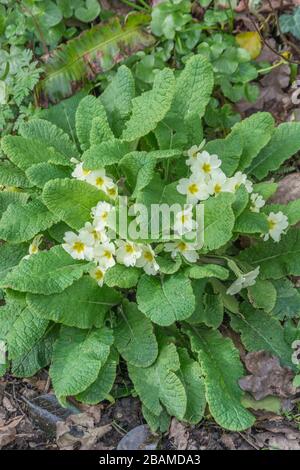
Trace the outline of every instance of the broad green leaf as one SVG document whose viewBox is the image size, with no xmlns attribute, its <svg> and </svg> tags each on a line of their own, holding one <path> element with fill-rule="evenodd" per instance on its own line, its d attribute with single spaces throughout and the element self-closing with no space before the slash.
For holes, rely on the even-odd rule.
<svg viewBox="0 0 300 470">
<path fill-rule="evenodd" d="M 255 213 L 249 210 L 246 210 L 236 219 L 234 227 L 234 232 L 249 234 L 258 233 L 267 233 L 269 228 L 268 225 L 267 218 L 264 213 Z"/>
<path fill-rule="evenodd" d="M 114 382 L 116 378 L 116 371 L 119 359 L 118 355 L 114 349 L 112 349 L 106 361 L 100 370 L 97 378 L 87 389 L 77 395 L 76 398 L 80 401 L 91 405 L 96 404 L 104 400 L 109 398 L 109 394 L 113 386 Z"/>
<path fill-rule="evenodd" d="M 1 141 L 2 150 L 15 165 L 24 171 L 31 166 L 42 162 L 46 162 L 66 166 L 70 165 L 69 159 L 57 151 L 52 147 L 50 141 L 47 146 L 42 142 L 38 140 L 25 138 L 21 136 L 7 135 Z"/>
<path fill-rule="evenodd" d="M 202 322 L 207 326 L 214 328 L 218 328 L 221 324 L 223 320 L 224 308 L 222 298 L 220 294 L 215 294 L 205 293 L 203 298 L 204 306 L 203 310 L 201 310 L 199 315 L 198 320 Z"/>
<path fill-rule="evenodd" d="M 96 206 L 100 200 L 108 200 L 108 197 L 100 190 L 86 182 L 74 179 L 58 179 L 47 182 L 43 191 L 43 201 L 50 211 L 57 216 L 58 220 L 62 220 L 74 229 L 79 229 L 84 226 L 85 222 L 91 219 L 91 209 Z"/>
<path fill-rule="evenodd" d="M 219 139 L 213 140 L 207 143 L 205 150 L 212 154 L 217 154 L 222 162 L 221 168 L 227 176 L 232 176 L 239 164 L 239 162 L 243 149 L 243 143 L 242 139 L 238 133 L 233 132 L 224 139 Z"/>
<path fill-rule="evenodd" d="M 94 118 L 98 118 L 107 123 L 107 118 L 105 109 L 100 100 L 100 98 L 97 98 L 91 95 L 88 95 L 80 101 L 79 105 L 76 112 L 76 132 L 83 151 L 88 149 L 91 145 L 90 136 L 93 124 Z"/>
<path fill-rule="evenodd" d="M 13 243 L 19 243 L 31 240 L 36 234 L 44 231 L 58 221 L 57 217 L 47 209 L 47 208 L 42 202 L 36 199 L 24 205 L 19 203 L 10 204 L 0 220 L 0 238 Z"/>
<path fill-rule="evenodd" d="M 66 178 L 71 176 L 71 169 L 63 166 L 51 164 L 51 163 L 44 162 L 33 165 L 26 170 L 26 175 L 31 184 L 39 188 L 43 188 L 46 183 L 51 180 L 59 178 Z"/>
<path fill-rule="evenodd" d="M 74 158 L 78 158 L 79 154 L 75 144 L 71 140 L 68 134 L 54 124 L 46 120 L 42 119 L 33 119 L 28 122 L 24 122 L 20 128 L 20 134 L 24 137 L 30 139 L 36 139 L 42 142 L 47 146 L 52 146 L 58 152 L 62 154 L 69 159 Z"/>
<path fill-rule="evenodd" d="M 213 279 L 210 281 L 213 287 L 214 291 L 215 292 L 221 295 L 222 301 L 225 308 L 227 310 L 230 312 L 237 313 L 239 312 L 239 303 L 236 298 L 237 297 L 227 294 L 227 288 L 223 283 L 216 279 Z"/>
<path fill-rule="evenodd" d="M 1 282 L 1 287 L 14 289 L 23 292 L 27 292 L 47 295 L 61 292 L 72 284 L 76 280 L 82 277 L 83 273 L 88 271 L 93 264 L 87 263 L 73 259 L 61 246 L 55 246 L 48 251 L 43 251 L 31 256 L 27 259 L 23 259 L 18 266 L 14 267 Z"/>
<path fill-rule="evenodd" d="M 269 204 L 263 207 L 262 209 L 264 213 L 268 214 L 271 212 L 275 212 L 275 213 L 280 211 L 288 217 L 288 221 L 290 225 L 294 225 L 298 223 L 300 220 L 300 199 L 295 199 L 297 200 L 291 201 L 287 204 Z"/>
<path fill-rule="evenodd" d="M 123 312 L 119 314 L 117 323 L 114 329 L 115 345 L 119 353 L 126 361 L 126 362 L 138 367 L 148 367 L 155 361 L 158 353 L 158 347 L 155 335 L 154 335 L 152 322 L 140 312 L 136 304 L 132 302 L 124 301 L 123 307 Z"/>
<path fill-rule="evenodd" d="M 260 152 L 247 170 L 247 173 L 252 174 L 258 179 L 260 180 L 267 176 L 270 171 L 273 171 L 280 167 L 285 161 L 296 153 L 300 148 L 300 123 L 296 122 L 282 123 L 276 128 L 269 143 Z"/>
<path fill-rule="evenodd" d="M 183 420 L 185 415 L 187 406 L 187 398 L 184 386 L 177 375 L 180 367 L 179 357 L 174 344 L 169 344 L 161 346 L 158 357 L 154 364 L 146 368 L 141 368 L 128 364 L 128 373 L 133 383 L 134 387 L 142 402 L 154 415 L 159 416 L 163 410 L 162 405 L 166 408 L 169 414 Z"/>
<path fill-rule="evenodd" d="M 26 355 L 41 338 L 44 334 L 47 328 L 49 321 L 35 315 L 29 308 L 25 308 L 16 319 L 12 325 L 11 325 L 6 337 L 9 359 L 15 359 Z"/>
<path fill-rule="evenodd" d="M 229 338 L 225 338 L 216 330 L 212 330 L 205 327 L 197 328 L 186 327 L 185 330 L 190 338 L 193 352 L 197 354 L 199 359 L 200 365 L 205 378 L 206 398 L 212 415 L 218 424 L 226 429 L 237 431 L 245 430 L 254 424 L 255 418 L 241 405 L 242 392 L 238 385 L 238 381 L 244 374 L 238 351 Z"/>
<path fill-rule="evenodd" d="M 117 264 L 105 272 L 105 280 L 104 278 L 106 284 L 111 287 L 116 287 L 125 288 L 127 289 L 136 286 L 136 285 L 141 274 L 141 270 L 135 267 L 127 267 L 121 264 Z"/>
<path fill-rule="evenodd" d="M 118 139 L 113 139 L 111 140 L 105 141 L 98 145 L 92 145 L 88 150 L 83 153 L 82 157 L 84 164 L 84 168 L 91 170 L 94 170 L 118 163 L 130 150 L 129 144 Z"/>
<path fill-rule="evenodd" d="M 161 278 L 149 276 L 145 274 L 140 278 L 137 289 L 137 301 L 139 309 L 149 318 L 154 322 L 162 326 L 168 326 L 179 320 L 183 320 L 192 315 L 195 307 L 195 298 L 190 280 L 181 273 L 177 273 L 172 275 Z"/>
<path fill-rule="evenodd" d="M 0 340 L 4 340 L 17 320 L 25 309 L 26 306 L 14 299 L 7 298 L 5 305 L 0 306 Z"/>
<path fill-rule="evenodd" d="M 182 348 L 178 348 L 178 353 L 180 361 L 180 370 L 178 375 L 184 385 L 187 397 L 187 406 L 185 415 L 183 419 L 192 424 L 197 424 L 202 419 L 205 409 L 206 403 L 204 379 L 203 381 L 201 369 L 198 362 L 191 359 L 186 349 Z"/>
<path fill-rule="evenodd" d="M 207 284 L 207 279 L 193 279 L 192 282 L 192 286 L 195 298 L 195 308 L 193 313 L 186 321 L 190 324 L 197 324 L 202 322 L 203 320 L 204 313 L 203 312 L 205 307 L 204 304 L 204 299 L 205 291 Z"/>
<path fill-rule="evenodd" d="M 122 138 L 127 141 L 133 141 L 143 136 L 147 135 L 150 131 L 154 130 L 158 123 L 163 119 L 170 108 L 175 89 L 175 81 L 172 70 L 167 68 L 158 72 L 155 76 L 152 90 L 146 92 L 132 100 L 132 113 L 129 120 L 126 123 L 125 131 L 123 131 Z"/>
<path fill-rule="evenodd" d="M 55 241 L 61 244 L 64 242 L 64 237 L 66 232 L 71 230 L 71 229 L 68 225 L 63 222 L 59 222 L 59 223 L 52 226 L 48 229 L 48 233 L 50 237 L 51 238 Z"/>
<path fill-rule="evenodd" d="M 7 161 L 0 161 L 0 185 L 7 186 L 12 186 L 16 187 L 25 188 L 30 187 L 30 183 L 26 177 L 25 173 L 16 166 Z"/>
<path fill-rule="evenodd" d="M 2 215 L 6 210 L 10 204 L 20 202 L 18 203 L 25 204 L 29 197 L 29 194 L 21 192 L 7 191 L 0 191 L 0 218 Z"/>
<path fill-rule="evenodd" d="M 0 245 L 0 278 L 1 282 L 4 279 L 11 269 L 18 265 L 19 263 L 26 254 L 28 254 L 28 249 L 27 245 L 23 244 L 15 245 L 6 244 Z"/>
<path fill-rule="evenodd" d="M 170 256 L 164 255 L 160 255 L 158 256 L 157 256 L 156 260 L 159 265 L 159 271 L 164 274 L 173 274 L 179 270 L 181 266 L 182 262 L 182 257 L 178 254 L 175 259 L 171 258 Z"/>
<path fill-rule="evenodd" d="M 232 205 L 232 208 L 234 212 L 236 218 L 244 211 L 248 204 L 249 200 L 249 194 L 246 189 L 244 185 L 241 185 L 235 193 L 235 200 Z"/>
<path fill-rule="evenodd" d="M 262 199 L 268 200 L 276 191 L 278 187 L 278 184 L 274 182 L 260 182 L 262 183 L 257 183 L 253 185 L 253 191 L 254 193 L 258 193 L 264 198 Z"/>
<path fill-rule="evenodd" d="M 273 132 L 274 120 L 271 113 L 259 112 L 235 124 L 232 130 L 232 136 L 236 133 L 238 134 L 242 142 L 242 153 L 239 164 L 238 170 L 242 171 L 250 165 L 253 159 L 257 156 L 260 151 L 269 141 Z"/>
<path fill-rule="evenodd" d="M 102 142 L 110 140 L 114 138 L 114 136 L 108 122 L 107 117 L 108 116 L 98 116 L 93 118 L 92 123 L 90 134 L 90 144 L 91 146 L 101 144 Z"/>
<path fill-rule="evenodd" d="M 227 279 L 229 275 L 229 271 L 225 268 L 219 265 L 213 264 L 204 264 L 202 265 L 196 265 L 189 268 L 188 267 L 187 273 L 190 278 L 195 279 L 200 279 L 214 277 L 218 279 L 225 280 Z"/>
<path fill-rule="evenodd" d="M 234 196 L 229 193 L 220 193 L 216 198 L 210 198 L 204 202 L 204 217 L 205 221 L 204 226 L 204 250 L 211 251 L 221 247 L 231 239 L 235 220 L 234 214 L 231 205 L 234 200 Z"/>
<path fill-rule="evenodd" d="M 260 266 L 260 274 L 263 279 L 278 279 L 287 275 L 300 275 L 300 234 L 299 230 L 290 229 L 286 235 L 283 235 L 280 241 L 276 243 L 271 239 L 265 242 L 262 241 L 241 252 L 239 256 L 239 260 L 251 263 L 252 267 Z"/>
<path fill-rule="evenodd" d="M 248 296 L 249 300 L 254 307 L 262 309 L 269 313 L 273 309 L 276 302 L 277 293 L 275 288 L 271 281 L 257 279 L 253 286 L 248 287 Z"/>
<path fill-rule="evenodd" d="M 273 284 L 276 290 L 277 294 L 276 302 L 272 311 L 271 315 L 279 319 L 279 320 L 283 320 L 286 318 L 296 318 L 300 316 L 300 294 L 299 289 L 295 288 L 292 282 L 287 279 L 273 280 Z"/>
<path fill-rule="evenodd" d="M 156 158 L 150 154 L 146 152 L 131 152 L 123 157 L 120 163 L 121 168 L 123 173 L 126 177 L 126 181 L 129 185 L 133 191 L 133 196 L 137 194 L 137 192 L 145 188 L 149 184 L 152 179 L 154 175 L 156 163 Z"/>
<path fill-rule="evenodd" d="M 84 276 L 62 292 L 50 296 L 30 294 L 26 295 L 29 308 L 39 316 L 68 326 L 73 326 L 79 328 L 89 328 L 93 326 L 100 327 L 103 325 L 106 313 L 114 306 L 121 301 L 121 296 L 115 290 L 105 286 L 100 288 L 96 282 L 89 276 Z"/>
<path fill-rule="evenodd" d="M 143 416 L 150 428 L 152 432 L 154 432 L 159 431 L 163 433 L 168 431 L 170 426 L 170 417 L 166 410 L 164 408 L 162 411 L 159 416 L 158 416 L 154 414 L 143 404 L 142 405 L 142 410 Z"/>
<path fill-rule="evenodd" d="M 241 314 L 237 315 L 231 315 L 231 325 L 233 329 L 241 334 L 242 341 L 247 350 L 251 352 L 263 350 L 271 352 L 274 355 L 278 357 L 282 364 L 283 364 L 293 368 L 291 358 L 292 354 L 292 350 L 285 341 L 284 336 L 284 330 L 279 321 L 263 311 L 254 309 L 250 304 L 244 302 L 240 307 Z"/>
<path fill-rule="evenodd" d="M 89 330 L 85 330 L 63 326 L 58 339 L 54 346 L 52 362 L 50 369 L 50 375 L 55 393 L 60 399 L 70 395 L 75 395 L 80 393 L 89 387 L 96 380 L 101 369 L 104 365 L 108 358 L 113 340 L 112 331 L 107 328 Z"/>
<path fill-rule="evenodd" d="M 116 131 L 117 135 L 120 135 L 125 120 L 130 114 L 132 107 L 132 100 L 135 95 L 135 85 L 133 76 L 129 68 L 123 65 L 118 68 L 116 75 L 113 78 L 100 97 L 101 101 L 105 107 L 108 117 L 113 129 Z"/>
</svg>

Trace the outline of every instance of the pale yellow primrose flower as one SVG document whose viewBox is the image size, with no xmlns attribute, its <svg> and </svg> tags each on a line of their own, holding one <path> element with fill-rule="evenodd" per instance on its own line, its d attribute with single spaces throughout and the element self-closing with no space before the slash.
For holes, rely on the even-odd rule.
<svg viewBox="0 0 300 470">
<path fill-rule="evenodd" d="M 227 288 L 226 294 L 230 295 L 234 295 L 241 291 L 244 288 L 249 287 L 255 284 L 256 280 L 256 279 L 259 274 L 260 267 L 258 266 L 255 270 L 248 272 L 250 273 L 241 274 L 231 285 L 228 289 Z"/>
<path fill-rule="evenodd" d="M 137 244 L 130 241 L 118 240 L 116 242 L 117 247 L 116 254 L 117 262 L 121 263 L 128 267 L 131 266 L 135 266 L 137 259 L 141 257 L 142 253 L 141 247 Z"/>
<path fill-rule="evenodd" d="M 87 182 L 108 194 L 108 190 L 115 186 L 115 185 L 112 179 L 106 175 L 105 169 L 101 169 L 93 171 L 92 171 L 87 175 L 86 180 Z"/>
<path fill-rule="evenodd" d="M 142 254 L 141 252 L 141 257 L 138 258 L 136 262 L 136 266 L 139 267 L 143 268 L 147 275 L 155 275 L 159 270 L 159 266 L 155 259 L 155 254 L 151 246 L 149 245 L 143 245 L 141 246 Z"/>
<path fill-rule="evenodd" d="M 206 141 L 204 139 L 199 146 L 195 145 L 192 146 L 187 152 L 187 156 L 190 157 L 186 160 L 186 164 L 189 166 L 191 166 L 196 159 L 198 154 L 205 144 Z"/>
<path fill-rule="evenodd" d="M 181 211 L 177 212 L 176 216 L 175 214 L 174 230 L 177 234 L 182 235 L 196 229 L 197 225 L 196 221 L 194 220 L 193 219 L 193 208 L 191 204 L 189 207 Z"/>
<path fill-rule="evenodd" d="M 97 281 L 97 283 L 101 288 L 103 285 L 106 269 L 105 271 L 105 268 L 99 266 L 95 266 L 90 272 L 90 276 Z"/>
<path fill-rule="evenodd" d="M 227 182 L 227 178 L 223 171 L 219 169 L 217 169 L 212 173 L 210 181 L 207 183 L 209 192 L 212 195 L 217 195 L 222 192 L 231 192 L 229 187 L 228 186 Z"/>
<path fill-rule="evenodd" d="M 108 224 L 109 220 L 109 215 L 116 210 L 115 209 L 111 204 L 101 201 L 91 210 L 91 214 L 94 220 L 93 224 L 99 231 L 103 230 Z"/>
<path fill-rule="evenodd" d="M 104 228 L 100 230 L 99 229 L 97 225 L 97 223 L 93 222 L 93 224 L 89 222 L 86 222 L 83 228 L 79 230 L 79 236 L 84 236 L 87 240 L 90 236 L 91 244 L 91 246 L 94 246 L 100 243 L 103 243 L 108 241 L 108 237 L 106 233 Z"/>
<path fill-rule="evenodd" d="M 114 260 L 115 252 L 115 245 L 111 242 L 106 242 L 104 243 L 99 245 L 95 247 L 93 251 L 94 259 L 99 265 L 100 267 L 105 269 L 105 270 L 115 265 L 115 258 Z"/>
<path fill-rule="evenodd" d="M 229 191 L 230 189 L 230 192 L 234 192 L 243 184 L 245 187 L 248 193 L 252 193 L 253 189 L 253 185 L 251 181 L 247 179 L 247 175 L 243 174 L 240 170 L 235 175 L 227 180 L 228 188 Z"/>
<path fill-rule="evenodd" d="M 171 252 L 171 257 L 175 259 L 178 253 L 182 255 L 186 260 L 192 263 L 197 261 L 199 257 L 199 256 L 196 250 L 197 249 L 195 245 L 191 243 L 187 243 L 181 240 L 177 242 L 173 242 L 165 243 L 164 248 L 165 252 Z"/>
<path fill-rule="evenodd" d="M 275 242 L 279 242 L 283 233 L 288 226 L 288 217 L 285 215 L 280 211 L 276 213 L 272 212 L 269 214 L 267 218 L 269 229 L 268 233 L 263 236 L 263 238 L 265 241 L 269 239 L 271 237 Z"/>
<path fill-rule="evenodd" d="M 209 193 L 207 185 L 203 177 L 200 175 L 191 174 L 190 178 L 183 178 L 179 180 L 179 184 L 177 186 L 177 190 L 179 193 L 187 196 L 187 202 L 194 204 L 199 201 L 208 199 Z"/>
<path fill-rule="evenodd" d="M 66 251 L 75 259 L 83 260 L 84 259 L 89 260 L 89 261 L 93 259 L 93 248 L 91 245 L 92 238 L 89 234 L 88 236 L 85 234 L 80 236 L 73 232 L 70 231 L 65 233 L 64 239 L 65 243 L 61 245 L 64 249 Z"/>
<path fill-rule="evenodd" d="M 207 177 L 211 176 L 214 171 L 220 167 L 222 162 L 221 161 L 218 157 L 217 155 L 211 155 L 206 151 L 202 151 L 204 152 L 199 153 L 194 161 L 191 166 L 192 173 L 198 174 L 202 175 L 206 180 L 208 178 Z"/>
<path fill-rule="evenodd" d="M 87 181 L 87 179 L 88 175 L 92 172 L 89 170 L 87 170 L 83 168 L 83 162 L 80 162 L 76 164 L 75 168 L 72 173 L 72 176 L 77 179 L 83 181 Z"/>
<path fill-rule="evenodd" d="M 259 213 L 261 208 L 265 205 L 265 201 L 261 195 L 257 193 L 252 193 L 250 197 L 251 204 L 250 209 L 250 211 L 257 213 Z"/>
</svg>

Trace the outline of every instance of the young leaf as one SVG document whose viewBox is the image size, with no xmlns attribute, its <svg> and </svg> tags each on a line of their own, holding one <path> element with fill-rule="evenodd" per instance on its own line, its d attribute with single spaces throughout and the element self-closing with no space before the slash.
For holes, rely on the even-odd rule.
<svg viewBox="0 0 300 470">
<path fill-rule="evenodd" d="M 105 109 L 101 102 L 99 98 L 95 98 L 93 95 L 88 95 L 80 101 L 79 105 L 76 112 L 76 132 L 81 145 L 83 151 L 88 149 L 91 145 L 90 137 L 93 125 L 94 119 L 97 118 L 102 120 L 108 126 L 107 118 Z"/>
<path fill-rule="evenodd" d="M 84 163 L 84 168 L 91 170 L 94 170 L 118 163 L 130 150 L 129 144 L 118 139 L 113 139 L 111 140 L 102 142 L 101 144 L 91 146 L 88 150 L 83 153 L 82 159 Z"/>
<path fill-rule="evenodd" d="M 32 256 L 28 259 L 22 259 L 19 265 L 12 269 L 1 282 L 1 287 L 14 289 L 23 292 L 27 292 L 47 295 L 61 292 L 72 284 L 76 280 L 82 277 L 83 273 L 88 271 L 91 267 L 93 263 L 86 263 L 74 259 L 60 246 L 55 246 L 48 251 L 40 252 Z"/>
<path fill-rule="evenodd" d="M 148 367 L 155 361 L 158 353 L 158 348 L 156 338 L 154 334 L 152 322 L 139 311 L 136 304 L 132 302 L 124 301 L 123 314 L 119 314 L 118 320 L 114 330 L 115 342 L 115 346 L 122 357 L 129 363 L 138 367 Z"/>
<path fill-rule="evenodd" d="M 105 274 L 105 283 L 110 287 L 116 287 L 125 288 L 127 289 L 136 286 L 136 285 L 141 274 L 141 270 L 135 267 L 127 267 L 121 264 L 117 264 L 109 269 Z"/>
<path fill-rule="evenodd" d="M 253 185 L 253 192 L 256 193 L 260 194 L 263 198 L 263 199 L 268 200 L 276 191 L 278 187 L 278 184 L 274 182 L 260 182 L 262 183 L 257 183 Z"/>
<path fill-rule="evenodd" d="M 41 317 L 69 326 L 73 326 L 79 328 L 91 328 L 92 326 L 101 327 L 104 322 L 106 313 L 121 301 L 121 296 L 115 290 L 103 285 L 101 289 L 90 276 L 84 276 L 62 292 L 50 296 L 31 294 L 27 294 L 27 302 L 31 310 Z"/>
<path fill-rule="evenodd" d="M 78 394 L 86 389 L 97 379 L 100 370 L 105 363 L 109 355 L 113 339 L 112 331 L 107 328 L 89 330 L 85 330 L 63 326 L 58 339 L 54 346 L 52 363 L 50 369 L 50 375 L 56 395 L 60 398 Z"/>
<path fill-rule="evenodd" d="M 187 269 L 187 275 L 192 279 L 200 279 L 214 277 L 218 279 L 225 280 L 227 279 L 229 275 L 229 271 L 225 268 L 219 265 L 213 264 L 205 264 L 201 265 L 196 265 L 191 267 Z"/>
<path fill-rule="evenodd" d="M 234 228 L 234 232 L 249 234 L 262 233 L 267 233 L 269 228 L 267 218 L 264 213 L 256 213 L 249 211 L 251 210 L 246 210 L 236 219 Z"/>
<path fill-rule="evenodd" d="M 238 381 L 243 375 L 243 369 L 238 352 L 229 338 L 222 337 L 218 330 L 212 330 L 205 327 L 197 328 L 185 327 L 185 331 L 190 338 L 192 350 L 197 354 L 205 380 L 206 397 L 211 413 L 218 424 L 226 429 L 237 431 L 244 430 L 252 426 L 255 420 L 254 416 L 247 411 L 241 404 L 242 392 L 238 385 Z"/>
<path fill-rule="evenodd" d="M 229 193 L 221 193 L 215 198 L 210 198 L 204 202 L 204 215 L 205 219 L 204 230 L 204 250 L 211 251 L 221 247 L 223 245 L 231 239 L 235 220 L 234 214 L 231 205 L 234 200 L 234 196 Z"/>
<path fill-rule="evenodd" d="M 170 276 L 166 276 L 163 278 L 152 277 L 145 274 L 140 278 L 137 289 L 137 301 L 139 309 L 149 318 L 155 323 L 164 326 L 170 325 L 179 320 L 185 319 L 192 315 L 195 307 L 195 299 L 190 280 L 185 277 L 182 273 L 177 273 Z"/>
</svg>

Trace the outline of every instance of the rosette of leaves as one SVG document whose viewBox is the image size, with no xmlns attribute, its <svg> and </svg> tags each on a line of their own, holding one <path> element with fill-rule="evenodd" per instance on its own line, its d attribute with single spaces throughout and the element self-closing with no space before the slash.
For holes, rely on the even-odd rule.
<svg viewBox="0 0 300 470">
<path fill-rule="evenodd" d="M 33 120 L 22 127 L 18 136 L 5 136 L 0 143 L 6 158 L 0 165 L 0 183 L 5 189 L 0 192 L 0 237 L 5 242 L 0 245 L 0 284 L 6 303 L 0 309 L 0 336 L 7 343 L 8 357 L 7 368 L 16 376 L 29 376 L 48 365 L 55 393 L 63 404 L 70 395 L 86 403 L 97 403 L 117 393 L 113 386 L 120 361 L 127 365 L 128 375 L 142 403 L 144 416 L 152 429 L 166 429 L 171 415 L 186 422 L 197 423 L 203 418 L 206 405 L 219 425 L 227 429 L 242 430 L 251 426 L 256 418 L 241 404 L 242 392 L 237 381 L 245 374 L 238 350 L 228 336 L 224 336 L 219 328 L 226 315 L 248 351 L 266 350 L 279 357 L 281 363 L 292 367 L 291 335 L 286 335 L 285 320 L 299 317 L 299 294 L 285 277 L 300 274 L 300 234 L 293 226 L 300 218 L 299 201 L 278 208 L 289 217 L 289 229 L 278 243 L 260 237 L 268 229 L 266 215 L 273 207 L 257 213 L 250 212 L 248 193 L 242 185 L 234 194 L 224 193 L 205 201 L 205 241 L 196 264 L 191 265 L 182 258 L 174 259 L 160 249 L 160 240 L 153 241 L 160 269 L 157 275 L 149 276 L 140 269 L 118 265 L 110 270 L 102 288 L 89 276 L 90 262 L 73 259 L 61 246 L 63 235 L 68 230 L 76 230 L 89 220 L 91 208 L 104 197 L 102 192 L 86 182 L 72 179 L 73 159 L 82 160 L 86 169 L 104 168 L 121 180 L 119 192 L 128 195 L 130 199 L 145 204 L 182 202 L 182 196 L 176 190 L 176 181 L 187 174 L 184 151 L 203 140 L 202 119 L 213 88 L 213 69 L 204 57 L 196 55 L 188 61 L 184 70 L 175 78 L 171 68 L 157 73 L 152 90 L 136 96 L 131 71 L 123 65 L 101 97 L 88 96 L 81 101 L 76 112 L 75 128 L 69 135 L 47 120 Z M 258 113 L 236 124 L 225 138 L 212 140 L 205 147 L 208 152 L 218 154 L 222 161 L 222 169 L 229 178 L 236 170 L 244 171 L 256 181 L 255 190 L 267 200 L 276 189 L 276 183 L 259 182 L 300 149 L 299 123 L 286 123 L 276 127 L 270 113 Z M 227 288 L 236 277 L 236 270 L 249 271 L 259 267 L 261 272 L 254 285 L 233 296 L 226 294 Z M 38 234 L 43 234 L 45 240 L 38 253 L 28 256 L 28 246 Z M 285 310 L 284 290 L 288 282 L 289 298 L 297 308 Z M 238 242 L 240 236 L 247 237 L 249 247 L 243 250 Z"/>
</svg>

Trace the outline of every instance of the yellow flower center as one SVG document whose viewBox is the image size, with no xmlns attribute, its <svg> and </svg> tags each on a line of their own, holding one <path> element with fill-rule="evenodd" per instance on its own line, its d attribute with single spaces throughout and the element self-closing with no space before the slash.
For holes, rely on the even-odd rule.
<svg viewBox="0 0 300 470">
<path fill-rule="evenodd" d="M 181 222 L 184 223 L 187 221 L 188 218 L 184 213 L 181 217 Z"/>
<path fill-rule="evenodd" d="M 101 215 L 101 219 L 106 220 L 108 216 L 108 212 L 106 211 L 104 211 Z"/>
<path fill-rule="evenodd" d="M 89 175 L 91 171 L 90 170 L 82 169 L 83 175 L 85 176 Z"/>
<path fill-rule="evenodd" d="M 214 192 L 216 193 L 220 193 L 222 189 L 221 185 L 220 184 L 216 184 L 214 188 Z"/>
<path fill-rule="evenodd" d="M 103 254 L 103 256 L 109 259 L 113 258 L 112 257 L 112 253 L 108 250 L 105 250 Z"/>
<path fill-rule="evenodd" d="M 148 262 L 152 262 L 154 258 L 153 254 L 149 251 L 145 251 L 147 252 L 144 252 L 144 257 Z"/>
<path fill-rule="evenodd" d="M 268 224 L 269 230 L 271 230 L 275 228 L 276 227 L 276 223 L 275 221 L 271 219 L 272 220 L 268 220 Z"/>
<path fill-rule="evenodd" d="M 181 251 L 185 251 L 186 249 L 186 244 L 182 241 L 178 243 L 177 248 Z"/>
<path fill-rule="evenodd" d="M 104 183 L 104 179 L 101 177 L 97 177 L 96 180 L 96 185 L 101 187 Z"/>
<path fill-rule="evenodd" d="M 92 232 L 92 234 L 95 240 L 100 240 L 101 238 L 101 237 L 100 233 L 96 230 L 94 229 Z"/>
<path fill-rule="evenodd" d="M 210 173 L 211 171 L 211 165 L 208 163 L 204 163 L 202 167 L 203 171 L 206 173 Z"/>
<path fill-rule="evenodd" d="M 116 188 L 114 187 L 110 188 L 108 188 L 107 191 L 108 195 L 110 195 L 112 197 L 116 196 Z"/>
<path fill-rule="evenodd" d="M 125 246 L 125 251 L 130 254 L 134 253 L 135 250 L 134 250 L 133 246 L 128 244 L 128 245 Z"/>
<path fill-rule="evenodd" d="M 198 192 L 199 188 L 197 184 L 195 183 L 191 183 L 193 184 L 189 185 L 188 189 L 189 193 L 194 194 L 196 194 Z"/>
<path fill-rule="evenodd" d="M 73 244 L 73 250 L 77 252 L 78 253 L 79 253 L 83 252 L 85 247 L 84 243 L 83 243 L 79 241 L 78 241 Z"/>
<path fill-rule="evenodd" d="M 95 277 L 97 281 L 98 279 L 98 281 L 103 279 L 104 275 L 102 271 L 99 269 L 95 272 Z"/>
<path fill-rule="evenodd" d="M 36 245 L 32 245 L 31 244 L 30 249 L 31 254 L 34 254 L 38 252 L 38 246 Z"/>
</svg>

